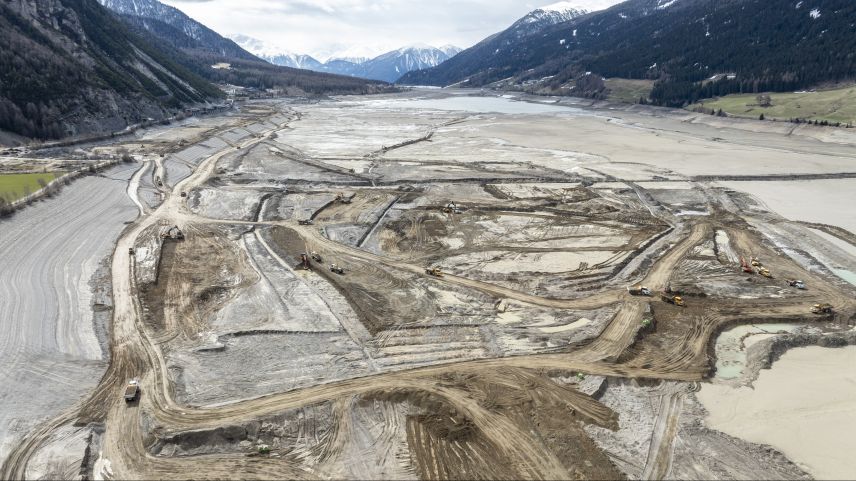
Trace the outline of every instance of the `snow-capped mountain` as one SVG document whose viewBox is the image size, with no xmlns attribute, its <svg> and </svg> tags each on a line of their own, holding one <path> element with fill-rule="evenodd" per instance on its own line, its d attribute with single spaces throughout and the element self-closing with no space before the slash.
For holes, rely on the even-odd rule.
<svg viewBox="0 0 856 481">
<path fill-rule="evenodd" d="M 452 57 L 461 50 L 456 47 L 447 46 L 445 51 L 428 45 L 419 44 L 401 48 L 381 55 L 361 65 L 363 72 L 362 77 L 372 79 L 383 80 L 389 82 L 395 82 L 403 75 L 411 71 L 424 69 L 436 66 Z"/>
<path fill-rule="evenodd" d="M 433 67 L 452 57 L 462 50 L 449 44 L 439 48 L 422 44 L 412 45 L 388 52 L 373 58 L 348 55 L 364 51 L 357 47 L 344 50 L 338 55 L 333 55 L 323 63 L 308 55 L 290 53 L 269 45 L 262 41 L 245 35 L 235 35 L 230 38 L 253 54 L 274 64 L 278 65 L 383 81 L 394 82 L 403 75 L 411 71 Z"/>
<path fill-rule="evenodd" d="M 571 20 L 589 13 L 590 11 L 571 2 L 563 1 L 533 10 L 513 24 L 508 30 L 513 35 L 520 38 L 537 33 L 550 26 Z"/>
<path fill-rule="evenodd" d="M 285 52 L 275 47 L 271 46 L 260 40 L 249 36 L 239 34 L 230 36 L 229 38 L 245 49 L 258 57 L 275 65 L 317 71 L 323 71 L 321 62 L 309 55 Z"/>
<path fill-rule="evenodd" d="M 185 36 L 193 41 L 192 47 L 225 56 L 250 60 L 254 60 L 253 56 L 233 42 L 221 36 L 204 25 L 191 18 L 176 8 L 166 5 L 156 0 L 98 0 L 102 5 L 123 17 L 134 20 L 135 24 L 158 36 L 174 40 L 178 37 Z"/>
</svg>

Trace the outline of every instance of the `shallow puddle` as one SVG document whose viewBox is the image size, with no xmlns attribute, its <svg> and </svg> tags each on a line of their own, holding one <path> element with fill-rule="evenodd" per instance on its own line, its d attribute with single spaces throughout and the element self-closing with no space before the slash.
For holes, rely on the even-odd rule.
<svg viewBox="0 0 856 481">
<path fill-rule="evenodd" d="M 715 378 L 726 380 L 739 378 L 743 373 L 747 361 L 746 348 L 753 344 L 781 332 L 792 333 L 800 329 L 800 324 L 791 324 L 781 323 L 775 324 L 742 325 L 722 332 L 718 338 L 715 346 L 716 362 L 716 371 Z"/>
</svg>

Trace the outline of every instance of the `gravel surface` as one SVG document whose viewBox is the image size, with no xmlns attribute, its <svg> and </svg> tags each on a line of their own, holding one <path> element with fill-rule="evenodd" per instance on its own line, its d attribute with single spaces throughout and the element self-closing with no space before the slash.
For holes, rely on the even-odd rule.
<svg viewBox="0 0 856 481">
<path fill-rule="evenodd" d="M 139 165 L 120 165 L 99 176 L 89 176 L 75 182 L 56 197 L 34 204 L 9 219 L 0 221 L 0 327 L 0 381 L 4 387 L 0 393 L 0 459 L 5 458 L 13 442 L 40 421 L 53 416 L 71 405 L 95 386 L 106 366 L 106 355 L 99 344 L 93 323 L 94 301 L 89 283 L 101 260 L 112 252 L 114 243 L 126 221 L 133 220 L 139 211 L 126 194 L 127 182 Z"/>
</svg>

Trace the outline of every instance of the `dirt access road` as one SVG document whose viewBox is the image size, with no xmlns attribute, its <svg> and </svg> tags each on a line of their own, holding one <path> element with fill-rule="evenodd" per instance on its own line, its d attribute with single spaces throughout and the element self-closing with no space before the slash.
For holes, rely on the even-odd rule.
<svg viewBox="0 0 856 481">
<path fill-rule="evenodd" d="M 805 315 L 805 299 L 768 301 L 769 307 L 750 308 L 737 302 L 723 306 L 697 298 L 695 309 L 720 310 L 714 322 L 687 333 L 684 350 L 669 357 L 666 352 L 640 362 L 648 352 L 643 349 L 636 358 L 621 359 L 622 354 L 639 339 L 644 306 L 652 300 L 630 296 L 624 289 L 610 289 L 577 299 L 543 298 L 486 282 L 450 275 L 433 281 L 477 290 L 499 299 L 512 299 L 534 305 L 562 309 L 595 308 L 620 303 L 619 311 L 597 339 L 575 351 L 463 362 L 368 376 L 255 398 L 220 406 L 201 408 L 176 403 L 162 347 L 143 322 L 142 309 L 133 279 L 134 260 L 128 253 L 145 230 L 163 223 L 189 225 L 221 224 L 289 227 L 299 233 L 308 247 L 323 245 L 323 249 L 424 277 L 424 267 L 397 261 L 328 240 L 312 228 L 299 226 L 293 222 L 242 222 L 198 217 L 189 211 L 180 194 L 201 186 L 213 176 L 218 161 L 236 149 L 230 146 L 205 159 L 192 174 L 174 187 L 161 206 L 139 219 L 118 241 L 112 264 L 114 310 L 110 367 L 90 397 L 29 434 L 7 457 L 0 472 L 4 478 L 25 478 L 28 462 L 58 428 L 72 422 L 103 421 L 105 428 L 95 474 L 123 478 L 222 478 L 236 475 L 264 478 L 300 478 L 324 476 L 325 472 L 308 472 L 285 460 L 232 454 L 185 457 L 154 456 L 146 449 L 150 442 L 140 422 L 143 415 L 157 424 L 160 432 L 181 432 L 238 424 L 292 409 L 327 401 L 341 402 L 370 393 L 407 391 L 426 393 L 437 397 L 478 426 L 479 433 L 526 469 L 525 477 L 566 478 L 571 475 L 554 455 L 538 448 L 532 434 L 477 401 L 467 389 L 437 381 L 450 372 L 493 380 L 500 374 L 510 376 L 504 383 L 537 386 L 545 392 L 551 391 L 535 373 L 554 371 L 566 373 L 578 372 L 616 377 L 699 382 L 707 373 L 707 366 L 700 361 L 716 328 L 736 316 L 772 316 Z M 727 228 L 717 220 L 693 222 L 682 239 L 657 258 L 643 281 L 654 290 L 668 286 L 677 267 L 699 243 L 710 237 L 715 228 Z M 680 406 L 680 392 L 664 393 L 645 474 L 654 478 L 666 475 Z M 608 426 L 609 411 L 587 397 L 565 394 L 571 410 Z M 127 406 L 121 399 L 120 389 L 129 377 L 140 376 L 144 396 L 138 405 Z M 760 246 L 756 238 L 734 227 L 730 231 L 742 250 L 750 249 L 771 259 L 777 254 Z M 841 309 L 852 308 L 852 303 L 838 287 L 818 280 L 819 292 L 840 302 Z M 274 128 L 240 145 L 246 150 L 268 139 Z M 797 272 L 792 263 L 781 261 L 781 272 Z M 724 311 L 741 309 L 735 316 Z"/>
</svg>

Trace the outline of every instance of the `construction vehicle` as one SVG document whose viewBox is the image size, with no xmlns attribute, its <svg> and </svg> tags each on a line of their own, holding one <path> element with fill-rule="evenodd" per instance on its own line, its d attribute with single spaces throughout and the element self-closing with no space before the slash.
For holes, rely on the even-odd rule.
<svg viewBox="0 0 856 481">
<path fill-rule="evenodd" d="M 352 201 L 352 197 L 346 197 L 345 194 L 340 192 L 341 193 L 337 193 L 335 201 L 345 204 L 350 204 Z"/>
<path fill-rule="evenodd" d="M 751 257 L 751 265 L 754 267 L 761 267 L 762 265 L 762 263 L 755 257 Z"/>
<path fill-rule="evenodd" d="M 129 381 L 126 387 L 124 394 L 124 400 L 128 403 L 135 401 L 140 393 L 139 380 L 135 378 Z"/>
<path fill-rule="evenodd" d="M 744 273 L 754 274 L 754 270 L 746 261 L 744 257 L 741 257 L 741 267 Z"/>
<path fill-rule="evenodd" d="M 681 296 L 676 295 L 665 292 L 661 294 L 661 301 L 680 307 L 684 307 L 685 304 Z"/>
<path fill-rule="evenodd" d="M 771 278 L 773 277 L 770 271 L 765 267 L 760 267 L 758 270 L 758 274 L 759 274 L 767 278 Z"/>
<path fill-rule="evenodd" d="M 786 282 L 788 286 L 796 288 L 801 290 L 805 290 L 807 288 L 806 287 L 803 281 L 799 280 L 787 279 Z"/>
<path fill-rule="evenodd" d="M 187 193 L 186 192 L 182 192 L 181 191 L 180 196 L 183 198 L 187 197 Z"/>
<path fill-rule="evenodd" d="M 637 296 L 651 296 L 652 294 L 649 288 L 642 286 L 636 286 L 634 287 L 628 287 L 628 291 L 630 295 Z"/>
<path fill-rule="evenodd" d="M 309 257 L 304 253 L 303 252 L 300 256 L 300 267 L 305 270 L 310 270 L 310 264 Z"/>
<path fill-rule="evenodd" d="M 331 264 L 330 267 L 330 271 L 340 275 L 344 275 L 345 273 L 344 269 L 336 264 Z"/>
<path fill-rule="evenodd" d="M 298 223 L 300 225 L 312 225 L 315 223 L 310 219 L 305 219 L 303 220 L 299 220 Z"/>
<path fill-rule="evenodd" d="M 452 202 L 449 202 L 442 210 L 443 212 L 449 214 L 460 214 L 462 211 L 458 207 L 456 203 Z"/>
<path fill-rule="evenodd" d="M 641 324 L 642 328 L 646 328 L 650 327 L 653 323 L 654 322 L 650 319 L 646 319 L 648 318 L 641 320 Z"/>
<path fill-rule="evenodd" d="M 184 234 L 177 225 L 171 226 L 166 226 L 161 227 L 160 232 L 160 237 L 165 240 L 168 239 L 180 240 L 184 239 Z"/>
<path fill-rule="evenodd" d="M 833 306 L 827 303 L 823 303 L 821 304 L 816 304 L 811 307 L 811 312 L 814 314 L 833 314 Z"/>
<path fill-rule="evenodd" d="M 128 251 L 129 253 L 129 255 L 134 256 L 135 254 L 135 249 L 132 247 L 130 247 Z"/>
<path fill-rule="evenodd" d="M 317 262 L 321 263 L 323 262 L 321 257 L 317 252 L 313 251 L 312 251 L 310 255 L 311 259 Z"/>
<path fill-rule="evenodd" d="M 426 273 L 429 275 L 440 278 L 444 277 L 444 275 L 441 269 L 440 268 L 435 266 L 436 267 L 430 267 L 426 269 Z"/>
</svg>

